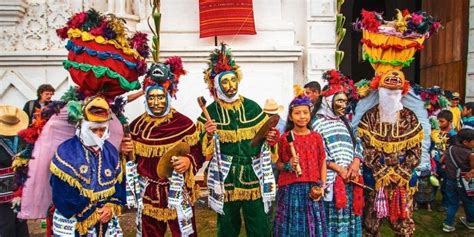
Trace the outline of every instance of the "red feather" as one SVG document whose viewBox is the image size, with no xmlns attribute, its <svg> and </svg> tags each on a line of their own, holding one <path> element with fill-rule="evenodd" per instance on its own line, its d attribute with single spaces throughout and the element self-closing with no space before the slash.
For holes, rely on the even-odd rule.
<svg viewBox="0 0 474 237">
<path fill-rule="evenodd" d="M 171 56 L 173 57 L 169 57 L 166 61 L 165 64 L 169 64 L 173 73 L 175 77 L 174 79 L 177 81 L 179 80 L 180 76 L 184 75 L 187 73 L 185 72 L 181 58 L 182 57 L 176 56 Z"/>
</svg>

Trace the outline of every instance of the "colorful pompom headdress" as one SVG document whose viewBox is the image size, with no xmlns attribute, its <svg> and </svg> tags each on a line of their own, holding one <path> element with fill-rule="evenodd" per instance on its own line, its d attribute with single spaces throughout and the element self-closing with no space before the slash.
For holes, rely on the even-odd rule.
<svg viewBox="0 0 474 237">
<path fill-rule="evenodd" d="M 323 74 L 322 78 L 327 81 L 327 86 L 323 90 L 321 94 L 325 97 L 331 96 L 336 94 L 342 92 L 346 94 L 350 100 L 358 100 L 357 90 L 354 85 L 353 81 L 348 77 L 343 74 L 337 70 L 333 69 L 327 71 Z"/>
<path fill-rule="evenodd" d="M 235 62 L 231 51 L 225 43 L 221 43 L 220 48 L 216 48 L 209 56 L 208 68 L 204 72 L 204 79 L 212 95 L 216 95 L 215 89 L 216 87 L 214 80 L 215 77 L 219 77 L 221 75 L 225 72 L 233 72 L 236 76 L 239 83 L 242 78 L 241 72 L 238 65 Z"/>
<path fill-rule="evenodd" d="M 406 94 L 409 88 L 409 83 L 406 79 L 402 71 L 402 67 L 408 67 L 414 60 L 414 54 L 423 48 L 423 44 L 425 40 L 438 31 L 441 26 L 440 22 L 423 11 L 419 11 L 411 13 L 406 10 L 403 11 L 397 10 L 396 16 L 393 21 L 385 21 L 380 13 L 362 10 L 361 16 L 361 20 L 358 19 L 353 25 L 356 30 L 362 31 L 363 36 L 361 42 L 363 45 L 363 58 L 371 64 L 375 71 L 375 77 L 370 84 L 371 89 L 375 89 L 382 87 L 392 89 L 400 89 Z M 364 89 L 358 88 L 366 94 L 367 83 L 360 83 L 359 86 L 363 86 Z"/>
<path fill-rule="evenodd" d="M 87 96 L 94 95 L 98 93 L 103 94 L 110 101 L 116 96 L 120 95 L 126 92 L 141 88 L 137 78 L 146 72 L 146 58 L 150 55 L 150 50 L 147 44 L 148 40 L 146 34 L 138 32 L 130 37 L 126 35 L 126 28 L 123 20 L 112 15 L 104 15 L 92 9 L 86 12 L 81 12 L 76 14 L 70 18 L 64 27 L 57 30 L 57 35 L 63 39 L 69 38 L 65 48 L 69 51 L 68 59 L 63 62 L 64 68 L 68 70 L 72 79 L 79 87 L 79 91 Z"/>
</svg>

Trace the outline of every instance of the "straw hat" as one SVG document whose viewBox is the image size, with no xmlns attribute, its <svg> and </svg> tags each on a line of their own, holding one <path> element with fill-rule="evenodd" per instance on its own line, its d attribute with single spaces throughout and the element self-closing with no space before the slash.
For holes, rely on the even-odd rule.
<svg viewBox="0 0 474 237">
<path fill-rule="evenodd" d="M 459 92 L 453 92 L 452 94 L 452 98 L 453 100 L 456 99 L 460 99 L 460 95 Z"/>
<path fill-rule="evenodd" d="M 8 105 L 0 105 L 0 135 L 5 136 L 16 136 L 19 131 L 28 127 L 29 119 L 27 114 L 22 110 L 16 107 Z"/>
<path fill-rule="evenodd" d="M 285 108 L 281 105 L 278 105 L 276 101 L 273 99 L 267 99 L 265 102 L 265 104 L 263 110 L 265 113 L 272 114 L 277 114 L 281 113 L 284 109 Z"/>
</svg>

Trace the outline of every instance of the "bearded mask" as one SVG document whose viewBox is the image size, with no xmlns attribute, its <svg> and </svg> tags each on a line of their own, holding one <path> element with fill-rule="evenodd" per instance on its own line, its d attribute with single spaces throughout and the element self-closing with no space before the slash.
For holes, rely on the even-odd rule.
<svg viewBox="0 0 474 237">
<path fill-rule="evenodd" d="M 152 85 L 154 86 L 149 86 L 146 91 L 145 98 L 146 96 L 146 110 L 149 115 L 153 117 L 161 117 L 167 114 L 168 113 L 170 108 L 169 103 L 169 95 L 163 89 L 163 88 L 158 85 Z"/>
<path fill-rule="evenodd" d="M 215 80 L 215 85 L 217 85 L 216 90 L 217 97 L 222 100 L 229 103 L 233 102 L 239 98 L 238 93 L 238 89 L 239 81 L 235 72 L 231 71 L 226 71 L 216 75 Z"/>
</svg>

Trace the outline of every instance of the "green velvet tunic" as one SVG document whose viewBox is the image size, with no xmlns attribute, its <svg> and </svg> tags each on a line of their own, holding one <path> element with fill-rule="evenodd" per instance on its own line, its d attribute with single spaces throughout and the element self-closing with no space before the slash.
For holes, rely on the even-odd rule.
<svg viewBox="0 0 474 237">
<path fill-rule="evenodd" d="M 253 170 L 252 165 L 252 159 L 258 156 L 260 151 L 261 145 L 254 147 L 250 146 L 251 141 L 258 131 L 268 118 L 259 105 L 255 102 L 241 96 L 240 100 L 231 104 L 220 102 L 214 102 L 207 107 L 210 117 L 217 123 L 217 133 L 219 136 L 221 154 L 233 157 L 231 167 L 228 175 L 225 180 L 226 197 L 226 201 L 250 200 L 254 200 L 261 197 L 258 179 Z M 208 143 L 204 126 L 206 119 L 202 113 L 198 119 L 197 126 L 201 133 L 201 142 L 205 156 L 212 155 L 213 147 L 213 143 Z"/>
</svg>

